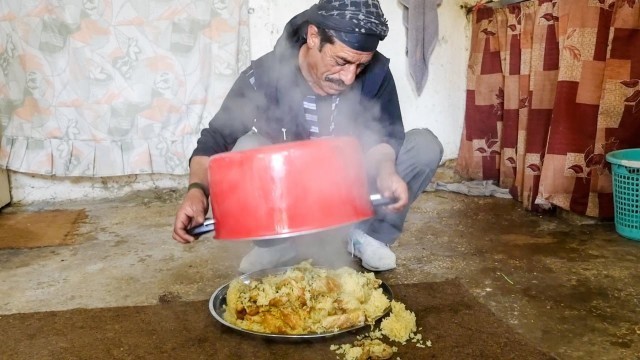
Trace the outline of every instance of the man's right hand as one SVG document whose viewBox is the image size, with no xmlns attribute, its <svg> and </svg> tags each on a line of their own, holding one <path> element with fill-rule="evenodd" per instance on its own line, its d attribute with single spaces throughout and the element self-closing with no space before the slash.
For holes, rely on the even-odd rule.
<svg viewBox="0 0 640 360">
<path fill-rule="evenodd" d="M 173 239 L 184 244 L 193 242 L 195 238 L 187 233 L 187 229 L 200 225 L 205 222 L 205 217 L 208 211 L 209 202 L 207 196 L 199 189 L 195 188 L 188 191 L 180 207 L 177 212 L 174 224 L 173 235 Z"/>
</svg>

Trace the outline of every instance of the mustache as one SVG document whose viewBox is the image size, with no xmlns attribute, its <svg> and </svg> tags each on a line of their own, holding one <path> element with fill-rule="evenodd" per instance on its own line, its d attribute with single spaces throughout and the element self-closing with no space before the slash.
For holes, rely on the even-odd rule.
<svg viewBox="0 0 640 360">
<path fill-rule="evenodd" d="M 338 86 L 342 88 L 346 88 L 346 84 L 341 80 L 327 76 L 324 79 L 325 81 L 333 84 Z"/>
</svg>

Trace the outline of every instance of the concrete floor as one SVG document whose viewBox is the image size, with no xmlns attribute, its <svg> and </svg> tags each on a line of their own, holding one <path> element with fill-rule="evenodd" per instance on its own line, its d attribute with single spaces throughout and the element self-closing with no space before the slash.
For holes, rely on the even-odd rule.
<svg viewBox="0 0 640 360">
<path fill-rule="evenodd" d="M 613 224 L 581 224 L 556 216 L 541 216 L 524 211 L 516 201 L 493 198 L 477 198 L 443 192 L 424 193 L 413 206 L 407 221 L 406 231 L 393 248 L 398 256 L 398 269 L 378 276 L 391 284 L 437 281 L 457 277 L 482 302 L 533 343 L 562 359 L 640 359 L 640 243 L 616 235 Z M 112 200 L 56 204 L 47 203 L 5 208 L 3 212 L 34 211 L 48 209 L 86 209 L 89 219 L 82 226 L 75 245 L 27 250 L 0 250 L 0 314 L 83 308 L 154 304 L 167 300 L 206 300 L 215 289 L 237 275 L 236 267 L 251 244 L 214 241 L 207 237 L 189 245 L 181 245 L 171 239 L 173 216 L 183 194 L 175 191 L 148 191 Z M 303 247 L 310 253 L 328 253 L 331 265 L 340 263 L 357 264 L 345 253 L 340 234 L 330 234 L 336 241 L 321 244 L 324 252 L 317 252 L 318 237 L 306 240 Z"/>
</svg>

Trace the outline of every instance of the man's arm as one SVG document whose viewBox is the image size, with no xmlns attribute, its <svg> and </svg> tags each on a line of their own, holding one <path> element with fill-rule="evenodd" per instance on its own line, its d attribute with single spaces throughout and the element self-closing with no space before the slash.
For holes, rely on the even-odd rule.
<svg viewBox="0 0 640 360">
<path fill-rule="evenodd" d="M 379 143 L 370 148 L 365 155 L 366 165 L 370 175 L 376 179 L 378 190 L 384 197 L 396 199 L 395 203 L 388 206 L 388 210 L 400 211 L 408 204 L 409 198 L 407 185 L 397 172 L 396 167 L 396 159 L 404 140 L 405 135 L 401 112 L 395 83 L 391 72 L 387 71 L 379 90 L 373 100 L 379 105 L 380 115 L 376 122 L 381 131 Z"/>
<path fill-rule="evenodd" d="M 204 223 L 205 217 L 208 211 L 209 201 L 208 196 L 209 192 L 208 175 L 208 170 L 209 156 L 194 156 L 191 160 L 190 165 L 189 184 L 197 183 L 202 185 L 202 188 L 194 187 L 189 189 L 176 215 L 174 224 L 173 239 L 182 243 L 190 243 L 196 239 L 187 233 L 187 229 Z"/>
<path fill-rule="evenodd" d="M 379 90 L 374 99 L 380 109 L 380 116 L 377 122 L 382 130 L 382 137 L 381 141 L 390 145 L 397 156 L 404 141 L 405 133 L 399 101 L 396 87 L 394 79 L 390 71 L 388 71 L 385 76 Z"/>
</svg>

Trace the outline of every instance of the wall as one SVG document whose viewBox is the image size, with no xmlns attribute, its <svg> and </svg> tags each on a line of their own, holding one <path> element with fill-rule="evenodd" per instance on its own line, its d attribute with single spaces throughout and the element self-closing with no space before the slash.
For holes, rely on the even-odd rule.
<svg viewBox="0 0 640 360">
<path fill-rule="evenodd" d="M 386 40 L 381 43 L 379 50 L 392 59 L 391 66 L 398 90 L 406 129 L 426 127 L 432 130 L 443 142 L 445 160 L 457 157 L 465 106 L 466 69 L 469 45 L 469 25 L 457 0 L 444 0 L 439 9 L 440 37 L 429 64 L 429 78 L 423 94 L 418 97 L 411 83 L 406 63 L 405 50 L 406 43 L 405 30 L 402 21 L 402 7 L 397 0 L 381 0 L 382 9 L 389 20 L 390 32 Z M 158 188 L 185 187 L 188 180 L 186 176 L 148 175 L 128 176 L 113 178 L 55 178 L 10 172 L 13 202 L 59 201 L 77 199 L 113 197 L 123 195 L 131 191 Z M 255 58 L 269 51 L 289 18 L 312 5 L 316 0 L 249 0 L 251 12 L 251 36 L 252 54 Z"/>
</svg>

